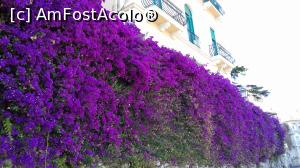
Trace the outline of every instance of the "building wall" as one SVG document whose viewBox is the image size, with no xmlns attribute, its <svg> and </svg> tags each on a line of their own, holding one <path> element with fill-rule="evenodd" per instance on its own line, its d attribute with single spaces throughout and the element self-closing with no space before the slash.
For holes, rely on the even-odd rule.
<svg viewBox="0 0 300 168">
<path fill-rule="evenodd" d="M 291 160 L 291 165 L 295 167 L 295 166 L 299 166 L 300 168 L 300 121 L 298 120 L 294 120 L 296 121 L 289 121 L 285 122 L 285 124 L 287 128 L 286 139 L 287 139 L 288 151 L 286 151 L 290 154 Z"/>
<path fill-rule="evenodd" d="M 185 16 L 184 9 L 185 4 L 188 5 L 192 13 L 195 34 L 199 37 L 199 47 L 191 42 L 189 41 L 187 29 L 187 25 L 183 26 L 179 24 L 171 17 L 163 11 L 158 7 L 154 5 L 148 8 L 153 9 L 159 13 L 160 17 L 165 17 L 171 25 L 176 25 L 176 31 L 172 31 L 164 30 L 164 24 L 158 24 L 155 22 L 152 23 L 145 20 L 142 22 L 135 22 L 135 23 L 147 37 L 152 36 L 154 40 L 158 42 L 159 45 L 174 49 L 190 56 L 196 59 L 198 63 L 202 64 L 207 66 L 207 68 L 214 72 L 220 72 L 225 76 L 229 77 L 230 72 L 234 65 L 222 57 L 211 56 L 209 52 L 209 47 L 212 43 L 210 29 L 211 28 L 215 29 L 216 39 L 221 45 L 223 40 L 219 30 L 220 30 L 222 23 L 222 16 L 216 18 L 212 14 L 207 8 L 207 4 L 200 0 L 178 1 L 180 0 L 170 0 L 171 4 L 172 3 L 182 11 L 183 16 Z M 142 3 L 142 0 L 107 0 L 104 6 L 110 10 L 119 10 L 126 11 L 130 9 L 133 9 L 143 13 L 146 11 Z"/>
</svg>

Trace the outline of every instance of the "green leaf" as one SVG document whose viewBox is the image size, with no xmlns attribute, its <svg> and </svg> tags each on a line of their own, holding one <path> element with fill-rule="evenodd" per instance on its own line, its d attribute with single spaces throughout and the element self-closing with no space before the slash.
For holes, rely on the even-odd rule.
<svg viewBox="0 0 300 168">
<path fill-rule="evenodd" d="M 12 135 L 12 124 L 10 120 L 10 118 L 5 118 L 7 119 L 3 120 L 3 124 L 5 133 L 8 135 L 11 141 L 13 140 Z"/>
</svg>

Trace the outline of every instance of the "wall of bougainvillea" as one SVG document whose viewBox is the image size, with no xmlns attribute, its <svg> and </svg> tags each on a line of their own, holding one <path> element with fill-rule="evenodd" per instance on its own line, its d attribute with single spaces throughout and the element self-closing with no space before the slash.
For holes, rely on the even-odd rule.
<svg viewBox="0 0 300 168">
<path fill-rule="evenodd" d="M 192 59 L 176 51 L 159 46 L 151 39 L 146 39 L 134 25 L 107 21 L 96 22 L 56 21 L 34 21 L 30 24 L 19 22 L 15 23 L 1 22 L 0 27 L 0 165 L 9 160 L 13 165 L 25 167 L 59 167 L 63 166 L 76 167 L 101 162 L 106 163 L 127 162 L 133 165 L 136 160 L 150 161 L 159 160 L 166 163 L 177 164 L 236 165 L 254 164 L 283 153 L 284 132 L 277 119 L 273 118 L 240 96 L 238 89 L 228 80 L 217 74 L 211 73 Z M 0 0 L 1 11 L 7 13 L 12 6 L 18 10 L 29 7 L 34 11 L 42 7 L 47 10 L 61 10 L 65 7 L 80 10 L 100 9 L 101 1 L 95 0 Z"/>
</svg>

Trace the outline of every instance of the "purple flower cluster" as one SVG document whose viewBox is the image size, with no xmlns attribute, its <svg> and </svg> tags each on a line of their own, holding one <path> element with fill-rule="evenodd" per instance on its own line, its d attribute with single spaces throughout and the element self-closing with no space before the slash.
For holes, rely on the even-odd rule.
<svg viewBox="0 0 300 168">
<path fill-rule="evenodd" d="M 283 153 L 284 132 L 277 119 L 273 118 L 240 96 L 238 89 L 228 80 L 217 74 L 212 74 L 192 59 L 176 51 L 159 46 L 151 39 L 145 39 L 134 25 L 108 21 L 94 22 L 77 22 L 70 20 L 66 22 L 52 21 L 34 21 L 30 24 L 5 22 L 0 24 L 0 166 L 6 160 L 11 160 L 14 165 L 29 167 L 57 167 L 60 163 L 77 167 L 97 158 L 122 159 L 141 154 L 146 159 L 157 159 L 173 163 L 183 160 L 187 162 L 207 163 L 217 165 L 233 165 L 257 163 Z M 63 10 L 64 6 L 80 11 L 101 8 L 101 2 L 97 0 L 0 0 L 2 11 L 6 11 L 10 8 L 23 9 L 28 6 L 34 11 L 42 7 L 46 10 Z M 171 156 L 165 154 L 172 150 L 182 151 L 196 157 L 202 155 L 200 159 L 187 157 L 177 153 Z M 179 141 L 186 146 L 179 149 L 174 144 Z M 157 138 L 163 141 L 156 143 Z"/>
</svg>

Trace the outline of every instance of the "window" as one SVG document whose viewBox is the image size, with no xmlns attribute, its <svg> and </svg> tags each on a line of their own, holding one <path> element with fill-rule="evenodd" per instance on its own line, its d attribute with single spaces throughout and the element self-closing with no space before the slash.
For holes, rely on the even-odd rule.
<svg viewBox="0 0 300 168">
<path fill-rule="evenodd" d="M 190 9 L 186 3 L 185 5 L 185 12 L 187 25 L 187 29 L 189 37 L 189 41 L 193 43 L 194 43 L 195 39 L 194 26 L 193 24 L 192 13 Z"/>
<path fill-rule="evenodd" d="M 212 40 L 212 44 L 213 54 L 214 56 L 218 55 L 218 47 L 215 35 L 215 33 L 214 29 L 210 28 L 211 36 Z"/>
<path fill-rule="evenodd" d="M 162 1 L 160 0 L 153 0 L 155 5 L 162 9 Z"/>
</svg>

